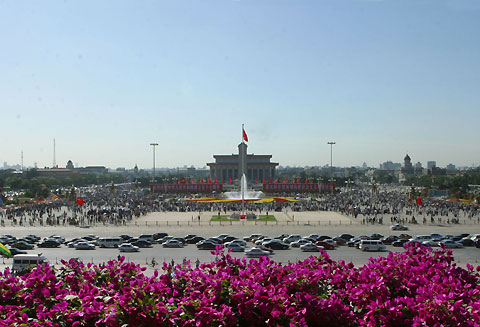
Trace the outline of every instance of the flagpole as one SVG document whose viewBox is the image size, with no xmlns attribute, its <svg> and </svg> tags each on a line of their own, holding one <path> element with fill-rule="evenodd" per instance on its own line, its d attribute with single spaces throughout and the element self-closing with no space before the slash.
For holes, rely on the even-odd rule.
<svg viewBox="0 0 480 327">
<path fill-rule="evenodd" d="M 244 143 L 243 132 L 244 134 L 244 124 L 242 124 L 242 131 L 241 142 Z"/>
</svg>

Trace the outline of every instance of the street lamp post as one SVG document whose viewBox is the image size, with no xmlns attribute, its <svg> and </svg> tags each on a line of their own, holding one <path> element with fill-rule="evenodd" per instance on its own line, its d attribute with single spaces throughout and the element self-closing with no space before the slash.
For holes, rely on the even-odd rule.
<svg viewBox="0 0 480 327">
<path fill-rule="evenodd" d="M 330 170 L 331 178 L 330 182 L 333 182 L 333 145 L 337 144 L 334 142 L 327 142 L 327 144 L 331 146 L 331 161 Z M 333 186 L 332 188 L 332 193 L 333 191 Z"/>
<path fill-rule="evenodd" d="M 150 143 L 150 144 L 153 148 L 153 176 L 152 181 L 154 184 L 155 180 L 155 147 L 158 146 L 158 143 Z"/>
</svg>

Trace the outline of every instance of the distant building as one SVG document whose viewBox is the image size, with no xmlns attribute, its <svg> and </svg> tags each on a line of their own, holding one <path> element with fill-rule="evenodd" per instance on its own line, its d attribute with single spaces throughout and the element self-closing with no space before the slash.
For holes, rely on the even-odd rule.
<svg viewBox="0 0 480 327">
<path fill-rule="evenodd" d="M 257 180 L 260 184 L 264 178 L 267 182 L 275 177 L 275 169 L 279 164 L 270 161 L 273 155 L 263 155 L 247 154 L 247 145 L 243 142 L 238 145 L 239 150 L 239 154 L 225 155 L 214 155 L 215 161 L 206 165 L 210 168 L 210 177 L 213 179 L 222 180 L 226 182 L 230 179 L 235 180 L 240 180 L 243 171 L 245 174 L 247 181 L 253 181 Z"/>
<path fill-rule="evenodd" d="M 389 170 L 394 171 L 392 170 L 397 170 L 401 169 L 401 164 L 399 163 L 394 163 L 391 161 L 387 161 L 381 164 L 380 165 L 380 169 L 383 170 Z"/>
<path fill-rule="evenodd" d="M 421 163 L 419 162 L 417 162 L 414 167 L 414 171 L 415 175 L 421 175 L 423 172 L 423 168 Z"/>
<path fill-rule="evenodd" d="M 427 164 L 427 169 L 429 169 L 429 170 L 435 167 L 436 167 L 436 161 L 428 161 Z"/>
<path fill-rule="evenodd" d="M 74 169 L 74 166 L 72 161 L 70 159 L 67 163 L 66 168 L 69 169 Z"/>
<path fill-rule="evenodd" d="M 407 154 L 404 159 L 404 163 L 402 169 L 401 169 L 403 174 L 406 175 L 412 175 L 414 172 L 414 168 L 411 162 L 411 159 L 408 154 Z"/>
<path fill-rule="evenodd" d="M 456 170 L 456 166 L 453 164 L 448 164 L 446 167 L 447 170 Z"/>
</svg>

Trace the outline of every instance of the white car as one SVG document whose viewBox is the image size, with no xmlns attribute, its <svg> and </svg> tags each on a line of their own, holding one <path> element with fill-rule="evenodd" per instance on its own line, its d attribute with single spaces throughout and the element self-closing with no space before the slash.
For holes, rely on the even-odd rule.
<svg viewBox="0 0 480 327">
<path fill-rule="evenodd" d="M 248 257 L 256 258 L 264 256 L 268 256 L 272 254 L 271 252 L 262 250 L 258 248 L 255 247 L 245 251 L 245 255 Z"/>
<path fill-rule="evenodd" d="M 423 242 L 420 244 L 430 247 L 439 247 L 440 245 L 439 246 L 439 241 L 433 240 L 428 240 Z"/>
<path fill-rule="evenodd" d="M 182 242 L 178 240 L 177 240 L 172 239 L 167 241 L 162 244 L 162 247 L 167 248 L 183 248 L 184 246 Z"/>
<path fill-rule="evenodd" d="M 391 229 L 397 231 L 404 231 L 408 230 L 408 227 L 403 225 L 398 224 L 394 224 L 396 225 L 391 226 Z"/>
<path fill-rule="evenodd" d="M 300 240 L 290 243 L 290 246 L 293 247 L 300 247 L 307 244 L 312 243 L 311 241 L 304 239 L 300 239 Z"/>
<path fill-rule="evenodd" d="M 75 249 L 78 250 L 95 250 L 96 246 L 95 245 L 88 242 L 77 242 L 74 246 Z"/>
<path fill-rule="evenodd" d="M 243 252 L 245 251 L 245 247 L 237 243 L 230 243 L 227 245 L 225 245 L 225 247 L 233 252 Z"/>
<path fill-rule="evenodd" d="M 138 247 L 133 245 L 129 243 L 122 243 L 118 248 L 120 252 L 138 252 L 141 250 Z"/>
<path fill-rule="evenodd" d="M 317 252 L 324 248 L 316 245 L 312 243 L 308 243 L 300 246 L 301 251 L 306 252 Z"/>
</svg>

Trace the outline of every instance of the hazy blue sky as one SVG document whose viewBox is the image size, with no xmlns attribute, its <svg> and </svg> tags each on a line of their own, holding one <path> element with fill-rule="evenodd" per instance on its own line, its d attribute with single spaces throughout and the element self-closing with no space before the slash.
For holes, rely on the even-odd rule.
<svg viewBox="0 0 480 327">
<path fill-rule="evenodd" d="M 399 163 L 408 151 L 413 162 L 435 160 L 441 166 L 451 163 L 462 165 L 480 164 L 480 1 L 474 0 L 362 0 L 262 0 L 78 1 L 0 1 L 0 117 L 2 136 L 0 163 L 18 164 L 23 149 L 25 166 L 52 166 L 54 137 L 58 166 L 64 166 L 69 159 L 80 166 L 93 165 L 152 168 L 152 142 L 158 142 L 156 167 L 201 166 L 213 160 L 212 155 L 237 152 L 243 122 L 249 138 L 249 153 L 269 154 L 282 165 L 324 165 L 330 162 L 329 141 L 334 141 L 334 165 L 345 166 L 367 164 L 374 166 L 389 159 Z"/>
</svg>

